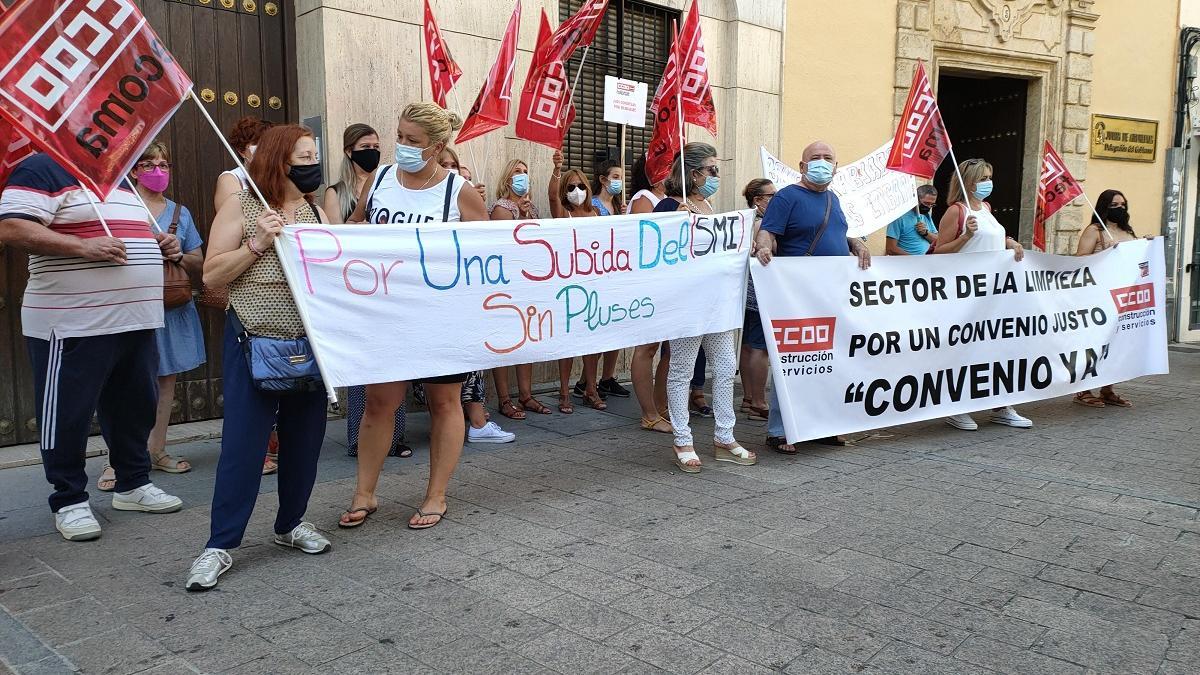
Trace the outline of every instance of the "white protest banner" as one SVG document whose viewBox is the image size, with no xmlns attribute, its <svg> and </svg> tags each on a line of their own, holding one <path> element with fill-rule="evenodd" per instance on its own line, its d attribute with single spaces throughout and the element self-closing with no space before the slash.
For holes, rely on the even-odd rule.
<svg viewBox="0 0 1200 675">
<path fill-rule="evenodd" d="M 831 188 L 839 197 L 848 223 L 848 237 L 864 237 L 885 226 L 917 206 L 915 177 L 887 169 L 886 164 L 892 145 L 890 140 L 882 146 L 858 161 L 838 167 Z"/>
<path fill-rule="evenodd" d="M 1017 264 L 1011 252 L 875 258 L 869 271 L 858 270 L 854 257 L 775 258 L 767 267 L 751 262 L 757 296 L 788 441 L 793 442 L 966 413 L 1060 396 L 1167 370 L 1163 239 L 1130 241 L 1090 257 L 1070 257 L 1029 253 Z"/>
<path fill-rule="evenodd" d="M 606 122 L 641 127 L 645 127 L 648 84 L 619 78 L 612 76 L 605 76 L 604 105 L 604 113 L 603 118 Z"/>
<path fill-rule="evenodd" d="M 915 180 L 913 176 L 886 169 L 886 162 L 893 143 L 889 141 L 857 162 L 839 166 L 830 187 L 838 196 L 848 223 L 848 237 L 863 237 L 886 226 L 917 205 Z M 799 172 L 772 155 L 763 147 L 760 152 L 765 176 L 772 181 L 778 189 L 799 181 L 801 176 Z"/>
<path fill-rule="evenodd" d="M 764 146 L 760 146 L 760 156 L 763 168 L 763 177 L 772 181 L 777 190 L 800 181 L 802 174 L 770 153 Z"/>
<path fill-rule="evenodd" d="M 746 270 L 753 212 L 743 211 L 710 216 L 677 213 L 507 222 L 337 225 L 292 225 L 285 228 L 280 254 L 292 292 L 308 320 L 309 337 L 328 384 L 339 386 L 407 380 L 597 353 L 637 345 L 734 329 L 742 326 Z"/>
</svg>

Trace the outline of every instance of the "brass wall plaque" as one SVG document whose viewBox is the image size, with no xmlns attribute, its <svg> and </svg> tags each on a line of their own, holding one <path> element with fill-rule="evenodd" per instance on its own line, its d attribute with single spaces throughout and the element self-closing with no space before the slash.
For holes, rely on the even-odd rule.
<svg viewBox="0 0 1200 675">
<path fill-rule="evenodd" d="M 1145 162 L 1154 162 L 1156 158 L 1158 121 L 1092 114 L 1090 158 Z"/>
</svg>

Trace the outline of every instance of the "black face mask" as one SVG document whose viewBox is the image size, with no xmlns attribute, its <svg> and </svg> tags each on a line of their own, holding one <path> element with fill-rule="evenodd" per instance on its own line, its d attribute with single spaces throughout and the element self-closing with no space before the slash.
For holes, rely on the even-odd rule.
<svg viewBox="0 0 1200 675">
<path fill-rule="evenodd" d="M 1107 219 L 1117 225 L 1124 226 L 1128 225 L 1129 219 L 1129 213 L 1125 207 L 1110 207 L 1107 213 Z"/>
<path fill-rule="evenodd" d="M 930 214 L 932 210 L 932 206 L 927 206 L 921 203 L 918 208 L 919 208 L 919 213 L 926 215 Z"/>
<path fill-rule="evenodd" d="M 381 154 L 378 149 L 360 149 L 351 151 L 350 158 L 352 162 L 365 172 L 369 173 L 375 170 L 378 166 L 380 162 Z"/>
<path fill-rule="evenodd" d="M 302 193 L 307 194 L 314 192 L 319 188 L 323 181 L 323 173 L 320 163 L 309 165 L 292 165 L 288 173 L 288 177 L 293 183 Z"/>
</svg>

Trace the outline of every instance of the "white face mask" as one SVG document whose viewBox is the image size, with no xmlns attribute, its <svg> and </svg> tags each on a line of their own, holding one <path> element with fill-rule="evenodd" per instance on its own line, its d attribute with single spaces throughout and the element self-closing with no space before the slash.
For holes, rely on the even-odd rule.
<svg viewBox="0 0 1200 675">
<path fill-rule="evenodd" d="M 586 199 L 586 191 L 582 189 L 576 188 L 567 192 L 567 200 L 573 205 L 578 206 L 583 204 Z"/>
</svg>

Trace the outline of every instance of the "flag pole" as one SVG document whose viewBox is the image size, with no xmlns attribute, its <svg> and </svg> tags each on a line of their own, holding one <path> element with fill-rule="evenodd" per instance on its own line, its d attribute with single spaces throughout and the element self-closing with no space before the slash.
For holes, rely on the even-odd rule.
<svg viewBox="0 0 1200 675">
<path fill-rule="evenodd" d="M 249 186 L 266 210 L 272 210 L 269 204 L 245 167 L 240 157 L 231 146 L 220 129 L 193 90 L 189 89 L 189 95 L 238 167 L 244 172 Z M 290 289 L 293 295 L 306 335 L 313 336 L 312 323 L 305 303 L 299 300 L 298 284 L 293 281 L 294 273 L 286 262 L 287 255 L 278 254 L 279 259 Z M 318 340 L 309 338 L 314 353 L 315 359 L 330 402 L 336 405 L 338 401 L 337 394 L 326 372 L 319 354 L 320 349 Z M 287 248 L 287 240 L 280 234 L 274 242 L 277 247 Z"/>
<path fill-rule="evenodd" d="M 621 193 L 623 206 L 628 209 L 628 203 L 626 199 L 627 193 L 628 176 L 625 175 L 626 157 L 626 133 L 627 125 L 623 123 L 621 126 L 620 141 L 620 162 L 623 176 L 625 180 L 622 180 L 622 189 Z"/>
<path fill-rule="evenodd" d="M 963 195 L 964 201 L 966 205 L 967 213 L 973 213 L 971 206 L 970 199 L 973 195 L 969 194 L 957 159 L 954 153 L 953 146 L 950 144 L 949 152 Z"/>
<path fill-rule="evenodd" d="M 1093 203 L 1088 199 L 1086 193 L 1081 189 L 1080 196 L 1084 198 L 1088 202 L 1090 211 L 1097 219 L 1103 231 L 1108 237 L 1111 242 L 1116 243 L 1115 240 L 1107 226 L 1104 219 L 1100 216 Z"/>
<path fill-rule="evenodd" d="M 158 226 L 157 220 L 154 216 L 147 203 L 141 195 L 137 188 L 137 185 L 132 185 L 133 193 L 145 210 L 147 214 L 150 225 L 160 233 L 165 233 L 159 225 Z"/>
<path fill-rule="evenodd" d="M 99 209 L 99 205 L 96 201 L 90 190 L 80 184 L 80 186 L 96 214 L 104 231 L 108 237 L 113 238 L 114 236 L 105 218 Z"/>
<path fill-rule="evenodd" d="M 585 62 L 590 49 L 590 44 L 585 46 L 577 72 L 572 85 L 570 99 L 568 99 L 569 102 L 573 102 L 575 93 L 582 71 Z"/>
<path fill-rule="evenodd" d="M 672 47 L 674 54 L 677 72 L 676 98 L 678 126 L 680 141 L 680 152 L 679 156 L 681 175 L 681 181 L 680 185 L 682 204 L 687 204 L 688 189 L 684 156 L 684 150 L 686 145 L 684 116 L 682 106 L 682 67 L 678 46 L 678 33 L 677 20 L 672 20 L 672 27 L 673 40 Z"/>
<path fill-rule="evenodd" d="M 271 210 L 270 206 L 246 168 L 237 152 L 230 145 L 224 134 L 195 94 L 194 89 L 189 89 L 189 96 L 195 103 L 197 107 L 237 166 L 246 176 L 248 184 L 265 209 Z"/>
</svg>

